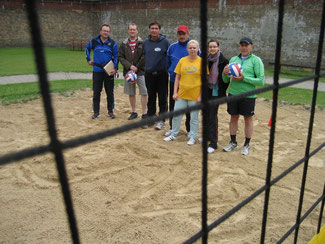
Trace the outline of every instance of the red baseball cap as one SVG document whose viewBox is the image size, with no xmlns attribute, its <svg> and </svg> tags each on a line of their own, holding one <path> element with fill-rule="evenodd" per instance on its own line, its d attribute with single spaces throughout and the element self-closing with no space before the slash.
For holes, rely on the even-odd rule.
<svg viewBox="0 0 325 244">
<path fill-rule="evenodd" d="M 184 25 L 180 25 L 177 29 L 177 32 L 181 31 L 185 33 L 189 33 L 188 27 Z"/>
</svg>

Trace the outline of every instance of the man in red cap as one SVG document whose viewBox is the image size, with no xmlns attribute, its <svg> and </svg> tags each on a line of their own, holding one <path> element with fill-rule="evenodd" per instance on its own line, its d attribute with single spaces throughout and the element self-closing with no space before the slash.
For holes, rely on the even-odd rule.
<svg viewBox="0 0 325 244">
<path fill-rule="evenodd" d="M 187 49 L 187 44 L 189 41 L 189 32 L 188 27 L 184 25 L 180 25 L 177 29 L 177 37 L 178 41 L 170 45 L 170 46 L 167 52 L 167 61 L 168 71 L 170 76 L 169 105 L 169 111 L 173 111 L 175 102 L 173 99 L 174 85 L 174 83 L 176 75 L 174 72 L 175 68 L 177 65 L 180 59 L 184 57 L 189 55 Z M 190 115 L 188 112 L 186 115 L 186 121 L 185 123 L 187 132 L 191 131 L 190 130 Z M 165 137 L 171 135 L 172 123 L 172 117 L 171 117 L 169 122 L 170 126 L 170 130 L 165 133 Z"/>
</svg>

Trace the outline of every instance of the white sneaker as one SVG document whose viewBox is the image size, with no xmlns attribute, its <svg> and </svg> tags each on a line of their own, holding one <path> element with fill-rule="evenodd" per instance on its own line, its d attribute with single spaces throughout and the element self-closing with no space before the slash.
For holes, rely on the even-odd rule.
<svg viewBox="0 0 325 244">
<path fill-rule="evenodd" d="M 243 155 L 247 156 L 249 153 L 249 149 L 250 149 L 249 145 L 245 145 L 247 146 L 243 146 L 241 153 Z"/>
<path fill-rule="evenodd" d="M 158 122 L 157 123 L 155 129 L 158 130 L 160 130 L 164 128 L 165 126 L 165 122 L 161 121 L 160 121 Z"/>
<path fill-rule="evenodd" d="M 201 137 L 197 139 L 199 140 L 198 141 L 201 143 L 203 142 L 203 138 Z"/>
<path fill-rule="evenodd" d="M 176 137 L 172 135 L 169 136 L 165 138 L 164 139 L 165 142 L 168 142 L 176 139 Z"/>
<path fill-rule="evenodd" d="M 214 148 L 210 147 L 208 147 L 207 151 L 208 153 L 212 153 L 216 150 Z"/>
<path fill-rule="evenodd" d="M 223 151 L 228 152 L 232 151 L 233 150 L 238 148 L 237 143 L 230 142 L 228 145 L 223 148 Z"/>
<path fill-rule="evenodd" d="M 173 130 L 167 130 L 169 131 L 165 132 L 165 136 L 167 137 L 171 135 L 172 131 Z"/>
<path fill-rule="evenodd" d="M 190 138 L 188 142 L 187 141 L 187 145 L 194 145 L 195 143 L 195 139 L 194 138 Z"/>
</svg>

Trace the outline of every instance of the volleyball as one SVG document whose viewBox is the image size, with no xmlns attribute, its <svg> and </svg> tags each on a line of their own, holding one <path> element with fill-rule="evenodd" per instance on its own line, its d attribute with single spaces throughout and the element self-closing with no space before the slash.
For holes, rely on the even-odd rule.
<svg viewBox="0 0 325 244">
<path fill-rule="evenodd" d="M 242 71 L 242 67 L 239 63 L 235 62 L 234 62 L 230 64 L 229 65 L 230 71 L 229 75 L 232 76 L 237 77 L 241 75 Z"/>
<path fill-rule="evenodd" d="M 132 71 L 130 71 L 126 74 L 125 79 L 125 80 L 129 82 L 130 83 L 135 83 L 137 79 L 137 74 Z"/>
</svg>

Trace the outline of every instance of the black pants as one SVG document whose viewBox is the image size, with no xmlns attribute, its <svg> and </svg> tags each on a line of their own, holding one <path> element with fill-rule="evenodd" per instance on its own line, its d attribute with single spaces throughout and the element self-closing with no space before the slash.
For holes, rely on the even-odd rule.
<svg viewBox="0 0 325 244">
<path fill-rule="evenodd" d="M 167 100 L 168 92 L 168 75 L 167 71 L 160 71 L 162 72 L 150 73 L 146 72 L 145 75 L 145 80 L 148 93 L 148 105 L 147 103 L 148 110 L 147 115 L 150 116 L 155 116 L 156 114 L 156 106 L 157 94 L 158 96 L 159 114 L 166 112 L 167 112 L 168 108 Z"/>
<path fill-rule="evenodd" d="M 175 100 L 173 99 L 174 87 L 174 82 L 170 82 L 169 91 L 169 112 L 174 111 Z M 191 116 L 190 118 L 190 113 L 186 113 L 186 122 L 185 120 L 186 131 L 189 132 L 190 130 L 190 122 Z M 173 117 L 172 116 L 169 120 L 170 127 L 172 130 L 172 121 Z"/>
<path fill-rule="evenodd" d="M 215 106 L 217 107 L 210 107 L 210 109 L 208 111 L 209 124 L 208 127 L 208 135 L 209 147 L 211 147 L 215 149 L 217 148 L 218 134 L 218 111 L 219 105 Z M 209 100 L 218 98 L 219 97 L 212 96 L 212 89 L 208 88 L 208 98 Z"/>
<path fill-rule="evenodd" d="M 110 76 L 108 75 L 104 72 L 93 72 L 93 112 L 95 113 L 99 113 L 100 109 L 100 102 L 101 92 L 104 84 L 105 91 L 107 96 L 107 107 L 108 111 L 113 112 L 114 106 L 114 76 Z"/>
</svg>

